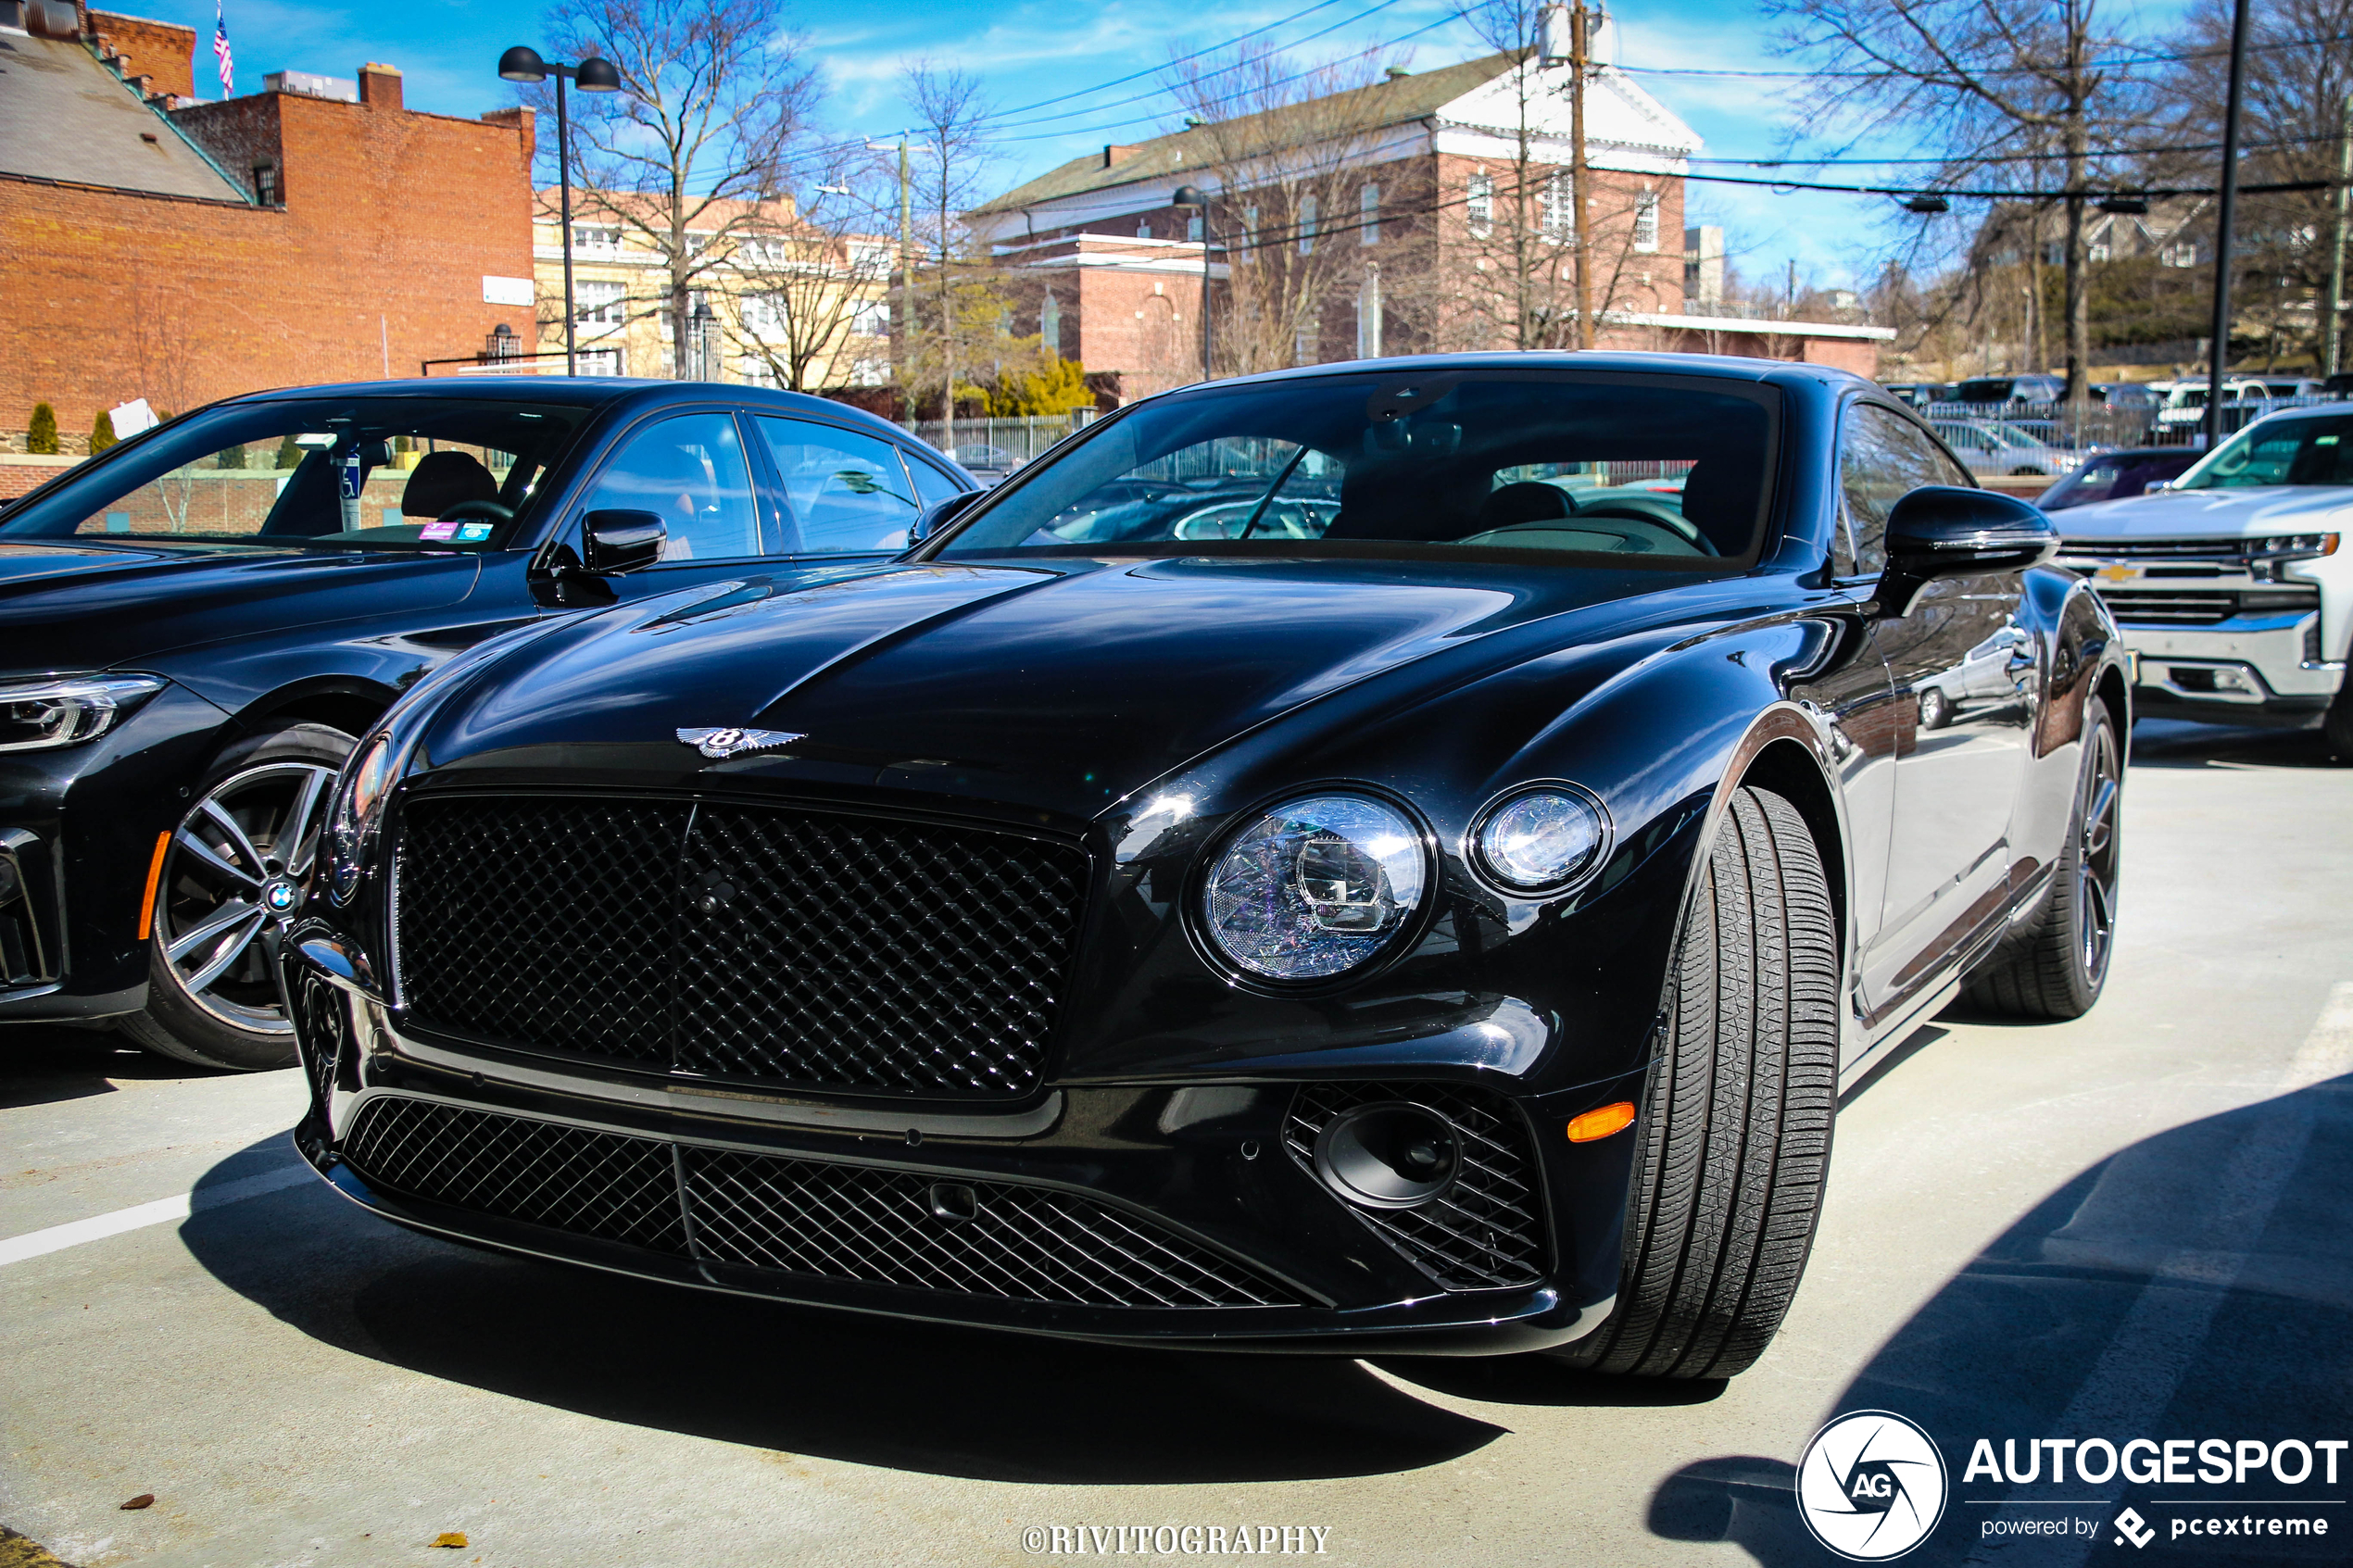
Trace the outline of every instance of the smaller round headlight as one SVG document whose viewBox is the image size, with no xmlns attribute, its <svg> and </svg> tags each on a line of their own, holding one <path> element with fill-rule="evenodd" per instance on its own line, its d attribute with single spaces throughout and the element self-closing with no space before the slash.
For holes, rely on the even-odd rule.
<svg viewBox="0 0 2353 1568">
<path fill-rule="evenodd" d="M 1607 828 L 1598 807 L 1582 794 L 1561 788 L 1537 788 L 1514 797 L 1487 813 L 1475 834 L 1475 852 L 1489 874 L 1504 885 L 1524 893 L 1559 889 L 1596 866 L 1606 842 Z"/>
<path fill-rule="evenodd" d="M 378 822 L 393 777 L 391 736 L 380 732 L 348 765 L 339 784 L 327 834 L 330 892 L 338 903 L 348 899 L 357 889 L 364 872 L 364 855 Z"/>
</svg>

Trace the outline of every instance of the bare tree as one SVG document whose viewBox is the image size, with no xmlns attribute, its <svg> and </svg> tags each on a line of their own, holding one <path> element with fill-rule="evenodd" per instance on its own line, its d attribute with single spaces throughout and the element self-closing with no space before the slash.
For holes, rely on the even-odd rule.
<svg viewBox="0 0 2353 1568">
<path fill-rule="evenodd" d="M 941 391 L 944 425 L 941 446 L 952 452 L 959 371 L 976 363 L 975 339 L 984 344 L 1000 334 L 1006 307 L 985 258 L 972 256 L 970 237 L 957 216 L 973 200 L 993 151 L 988 127 L 992 112 L 976 76 L 925 60 L 910 65 L 901 73 L 902 92 L 915 117 L 918 249 L 928 253 L 932 274 L 925 303 L 930 315 L 905 322 L 902 373 L 918 392 L 936 380 Z M 912 282 L 915 257 L 904 258 L 911 283 L 906 292 L 912 307 L 916 294 Z"/>
<path fill-rule="evenodd" d="M 729 264 L 741 234 L 761 226 L 761 212 L 785 191 L 786 160 L 820 98 L 819 79 L 801 59 L 807 40 L 787 27 L 784 0 L 556 0 L 548 15 L 549 31 L 572 59 L 601 55 L 617 66 L 623 87 L 615 94 L 569 95 L 579 173 L 574 217 L 617 228 L 657 254 L 662 270 L 659 296 L 625 301 L 626 320 L 661 315 L 669 326 L 674 374 L 690 374 L 697 297 L 714 270 Z M 525 99 L 545 112 L 552 107 L 552 90 L 545 83 L 525 90 Z"/>
<path fill-rule="evenodd" d="M 1290 366 L 1317 352 L 1325 307 L 1355 282 L 1364 261 L 1360 194 L 1365 182 L 1364 153 L 1380 117 L 1366 89 L 1380 77 L 1380 60 L 1362 53 L 1302 66 L 1262 44 L 1245 44 L 1227 52 L 1193 55 L 1177 46 L 1162 83 L 1187 113 L 1197 150 L 1187 168 L 1204 169 L 1214 189 L 1210 217 L 1229 263 L 1226 304 L 1214 320 L 1220 369 L 1243 374 Z M 1399 279 L 1384 278 L 1393 297 Z"/>
<path fill-rule="evenodd" d="M 1806 112 L 1814 124 L 1842 115 L 1855 135 L 1896 132 L 1944 157 L 1933 180 L 2057 194 L 2062 222 L 2068 397 L 2081 420 L 2090 368 L 2085 213 L 2091 198 L 2147 122 L 2145 82 L 2118 57 L 2133 54 L 2132 41 L 2104 24 L 2097 0 L 1767 0 L 1767 10 L 1781 21 L 1783 43 L 1824 59 L 1826 73 L 1809 85 Z"/>
<path fill-rule="evenodd" d="M 887 294 L 895 262 L 897 244 L 882 235 L 887 197 L 870 157 L 839 150 L 803 188 L 803 198 L 770 204 L 771 222 L 738 234 L 731 264 L 735 313 L 722 317 L 723 328 L 737 353 L 763 370 L 768 379 L 792 390 L 813 391 L 840 382 L 858 348 L 884 341 L 888 330 Z"/>
</svg>

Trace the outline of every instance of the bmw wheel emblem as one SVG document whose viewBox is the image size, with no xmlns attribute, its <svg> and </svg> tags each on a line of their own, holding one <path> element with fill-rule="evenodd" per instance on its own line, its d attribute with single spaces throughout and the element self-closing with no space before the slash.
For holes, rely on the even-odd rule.
<svg viewBox="0 0 2353 1568">
<path fill-rule="evenodd" d="M 291 884 L 283 882 L 274 882 L 268 886 L 263 895 L 263 902 L 271 912 L 282 915 L 292 911 L 298 899 L 298 890 Z"/>
</svg>

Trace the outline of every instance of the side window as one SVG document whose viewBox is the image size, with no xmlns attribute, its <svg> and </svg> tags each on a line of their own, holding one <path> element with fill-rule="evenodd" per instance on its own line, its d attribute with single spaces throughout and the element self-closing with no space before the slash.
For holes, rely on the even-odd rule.
<svg viewBox="0 0 2353 1568">
<path fill-rule="evenodd" d="M 1884 535 L 1887 516 L 1894 504 L 1912 484 L 1894 441 L 1895 420 L 1885 411 L 1859 402 L 1849 408 L 1841 443 L 1840 466 L 1846 536 L 1842 540 L 1842 559 L 1834 561 L 1834 571 L 1842 577 L 1879 573 L 1885 566 Z"/>
<path fill-rule="evenodd" d="M 723 412 L 702 412 L 666 418 L 636 433 L 598 477 L 584 504 L 584 510 L 631 509 L 653 512 L 662 518 L 670 534 L 663 560 L 709 560 L 757 556 L 762 551 L 749 470 L 734 418 Z"/>
<path fill-rule="evenodd" d="M 786 553 L 826 553 L 903 549 L 920 505 L 899 451 L 887 441 L 841 429 L 789 419 L 762 416 L 758 420 L 786 492 L 788 525 L 798 536 L 786 544 Z"/>
<path fill-rule="evenodd" d="M 905 461 L 912 480 L 914 495 L 920 506 L 926 509 L 963 493 L 961 487 L 946 473 L 917 458 L 908 457 Z"/>
</svg>

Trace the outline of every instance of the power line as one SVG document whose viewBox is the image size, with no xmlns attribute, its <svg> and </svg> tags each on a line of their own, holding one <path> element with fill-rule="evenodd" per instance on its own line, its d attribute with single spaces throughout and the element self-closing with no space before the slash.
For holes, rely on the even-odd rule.
<svg viewBox="0 0 2353 1568">
<path fill-rule="evenodd" d="M 1883 167 L 1902 165 L 1941 166 L 1957 163 L 1992 164 L 2062 161 L 2071 157 L 2098 159 L 2221 151 L 2221 143 L 2153 147 L 2096 149 L 2075 156 L 2062 151 L 1985 155 L 1965 157 L 1945 157 L 1780 158 L 1768 159 L 1693 157 L 1685 161 L 1695 164 L 1768 169 L 1785 167 L 1815 168 L 1835 166 Z M 2335 144 L 2337 136 L 2334 133 L 2242 144 L 2242 151 L 2273 150 L 2316 144 Z"/>
<path fill-rule="evenodd" d="M 1610 68 L 1632 74 L 1676 77 L 1814 80 L 1875 80 L 1900 73 L 1880 70 L 1825 70 L 1653 67 L 1615 64 Z M 2228 49 L 2121 56 L 2085 63 L 2077 69 L 2086 70 L 2155 64 L 2182 63 L 2225 56 Z M 2321 37 L 2291 39 L 2249 46 L 2252 53 L 2318 46 L 2353 41 L 2353 33 Z M 1974 76 L 2039 76 L 2051 74 L 2057 66 L 1998 67 L 1969 73 Z"/>
</svg>

